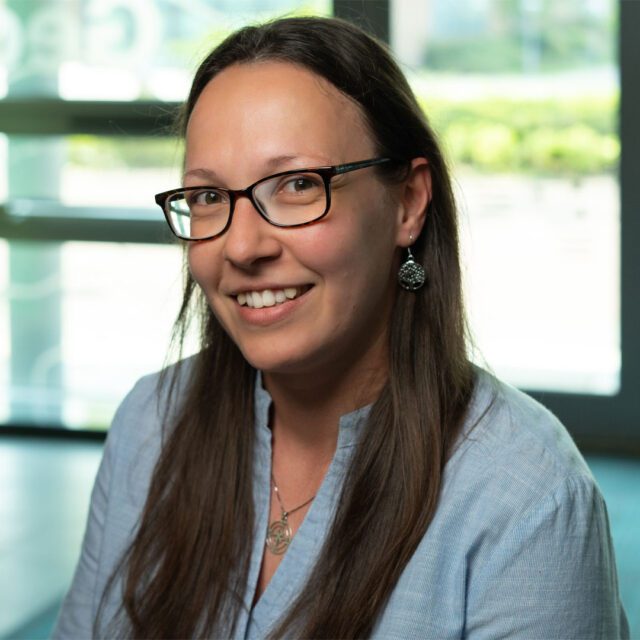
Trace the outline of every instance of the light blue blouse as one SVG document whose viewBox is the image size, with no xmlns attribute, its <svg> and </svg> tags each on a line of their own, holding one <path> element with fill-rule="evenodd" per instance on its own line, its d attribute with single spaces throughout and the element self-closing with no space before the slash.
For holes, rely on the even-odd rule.
<svg viewBox="0 0 640 640">
<path fill-rule="evenodd" d="M 591 473 L 563 426 L 548 411 L 527 396 L 478 370 L 476 387 L 463 433 L 445 469 L 440 503 L 432 523 L 399 580 L 375 626 L 373 636 L 382 639 L 445 639 L 550 638 L 603 639 L 629 638 L 629 629 L 619 596 L 616 569 L 605 504 Z M 151 474 L 162 444 L 160 414 L 166 414 L 157 395 L 157 374 L 141 379 L 120 406 L 110 431 L 95 485 L 80 560 L 69 592 L 63 604 L 53 638 L 89 638 L 104 586 L 131 537 L 143 508 Z M 316 497 L 282 561 L 259 601 L 252 607 L 267 531 L 270 491 L 271 433 L 267 423 L 271 398 L 259 383 L 256 387 L 256 449 L 254 495 L 257 518 L 244 608 L 238 621 L 235 638 L 263 639 L 301 590 L 316 560 L 330 525 L 345 474 L 368 411 L 367 407 L 342 417 L 336 453 Z M 107 621 L 119 606 L 116 587 L 103 613 Z"/>
</svg>

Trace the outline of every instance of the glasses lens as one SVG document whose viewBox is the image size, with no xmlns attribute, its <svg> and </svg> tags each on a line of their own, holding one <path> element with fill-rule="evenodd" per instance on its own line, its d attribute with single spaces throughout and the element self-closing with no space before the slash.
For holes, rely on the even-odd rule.
<svg viewBox="0 0 640 640">
<path fill-rule="evenodd" d="M 325 213 L 326 205 L 326 190 L 324 180 L 319 174 L 308 172 L 303 172 L 270 178 L 258 184 L 254 190 L 254 197 L 264 213 L 273 223 L 284 226 L 292 226 L 310 222 L 320 217 Z"/>
<path fill-rule="evenodd" d="M 230 206 L 228 194 L 214 189 L 197 189 L 174 193 L 167 201 L 166 206 L 171 225 L 176 233 L 181 237 L 188 239 L 200 239 L 213 236 L 223 231 L 228 221 Z"/>
</svg>

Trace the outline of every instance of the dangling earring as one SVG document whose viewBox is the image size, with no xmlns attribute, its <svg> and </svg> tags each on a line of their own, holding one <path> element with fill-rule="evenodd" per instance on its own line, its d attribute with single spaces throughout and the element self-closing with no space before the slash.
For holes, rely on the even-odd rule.
<svg viewBox="0 0 640 640">
<path fill-rule="evenodd" d="M 415 261 L 413 256 L 409 247 L 407 247 L 408 254 L 406 259 L 399 268 L 398 275 L 398 280 L 401 287 L 409 291 L 415 291 L 419 289 L 424 285 L 426 278 L 425 270 L 420 264 Z M 410 243 L 414 239 L 410 236 Z"/>
</svg>

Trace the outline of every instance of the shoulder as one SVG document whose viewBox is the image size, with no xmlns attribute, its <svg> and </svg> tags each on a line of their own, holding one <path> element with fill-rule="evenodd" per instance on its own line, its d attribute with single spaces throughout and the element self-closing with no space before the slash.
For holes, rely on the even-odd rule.
<svg viewBox="0 0 640 640">
<path fill-rule="evenodd" d="M 162 371 L 141 377 L 118 407 L 108 433 L 98 478 L 101 482 L 108 499 L 107 526 L 116 523 L 124 534 L 133 529 L 144 506 L 152 475 L 167 435 L 173 425 L 180 407 L 177 398 L 182 398 L 193 367 L 193 359 L 186 359 Z"/>
<path fill-rule="evenodd" d="M 527 395 L 477 369 L 475 388 L 460 438 L 445 467 L 437 509 L 424 536 L 400 579 L 377 631 L 377 637 L 558 638 L 625 638 L 626 624 L 619 597 L 615 565 L 604 500 L 590 472 L 567 430 L 553 414 Z M 424 611 L 440 611 L 440 616 L 425 616 Z"/>
<path fill-rule="evenodd" d="M 92 494 L 90 510 L 80 558 L 71 587 L 65 599 L 53 636 L 57 638 L 89 637 L 106 586 L 118 565 L 139 523 L 153 470 L 161 449 L 166 430 L 178 408 L 172 397 L 183 397 L 181 392 L 187 383 L 193 362 L 186 359 L 164 371 L 141 378 L 125 398 L 117 410 L 107 437 L 102 459 Z M 119 610 L 120 602 L 115 590 L 110 593 L 103 612 L 107 620 Z M 171 393 L 171 382 L 175 393 Z"/>
<path fill-rule="evenodd" d="M 195 355 L 176 363 L 160 371 L 144 376 L 137 381 L 116 410 L 107 438 L 107 446 L 118 446 L 126 451 L 155 441 L 160 444 L 180 408 L 178 399 L 183 396 L 194 367 Z"/>
<path fill-rule="evenodd" d="M 491 638 L 562 637 L 600 638 L 624 636 L 625 621 L 619 599 L 616 572 L 605 504 L 593 477 L 563 424 L 544 407 L 531 398 L 478 369 L 476 386 L 459 442 L 446 465 L 437 510 L 399 585 L 397 600 L 409 625 L 412 619 L 417 630 L 425 624 L 422 617 L 409 611 L 435 610 L 446 611 L 448 615 L 433 622 L 433 637 Z M 437 591 L 429 588 L 438 583 Z"/>
<path fill-rule="evenodd" d="M 476 387 L 458 445 L 445 468 L 439 506 L 433 521 L 433 532 L 439 532 L 445 540 L 453 530 L 462 531 L 457 551 L 476 567 L 495 554 L 497 549 L 507 550 L 507 540 L 518 540 L 521 548 L 527 536 L 524 529 L 557 545 L 560 552 L 570 530 L 575 538 L 593 533 L 594 520 L 598 522 L 602 544 L 609 544 L 606 528 L 606 508 L 599 489 L 587 465 L 567 430 L 555 416 L 532 398 L 478 369 Z"/>
<path fill-rule="evenodd" d="M 565 553 L 569 535 L 575 545 L 584 544 L 591 535 L 598 539 L 597 545 L 610 545 L 605 504 L 594 477 L 565 427 L 553 414 L 532 398 L 478 369 L 476 387 L 458 445 L 445 468 L 440 503 L 433 522 L 433 529 L 447 539 L 454 530 L 460 531 L 458 551 L 475 570 L 486 562 L 492 564 L 498 554 L 512 552 L 511 560 L 528 546 L 532 549 L 531 536 L 545 542 L 546 550 L 540 557 L 541 562 L 552 562 L 555 553 Z"/>
<path fill-rule="evenodd" d="M 528 395 L 497 379 L 481 369 L 476 369 L 476 384 L 460 439 L 449 463 L 450 471 L 464 476 L 471 474 L 488 478 L 510 493 L 530 493 L 532 498 L 546 494 L 555 487 L 571 479 L 578 483 L 593 484 L 593 477 L 567 429 L 549 410 Z"/>
</svg>

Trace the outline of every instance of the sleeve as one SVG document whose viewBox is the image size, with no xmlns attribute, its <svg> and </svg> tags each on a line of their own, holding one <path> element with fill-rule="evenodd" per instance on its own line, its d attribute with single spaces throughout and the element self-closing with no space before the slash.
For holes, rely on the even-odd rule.
<svg viewBox="0 0 640 640">
<path fill-rule="evenodd" d="M 92 492 L 89 513 L 81 550 L 80 558 L 69 590 L 64 600 L 52 635 L 53 639 L 77 640 L 92 638 L 94 618 L 101 595 L 98 591 L 98 575 L 112 482 L 114 471 L 118 458 L 119 433 L 124 422 L 130 394 L 123 402 L 117 411 L 108 434 L 102 458 Z"/>
<path fill-rule="evenodd" d="M 500 542 L 476 571 L 469 571 L 467 589 L 466 637 L 470 640 L 509 638 L 546 639 L 611 640 L 629 638 L 629 627 L 620 601 L 616 569 L 605 503 L 597 487 L 590 477 L 566 478 L 559 487 L 529 510 L 524 517 L 501 537 Z"/>
</svg>

